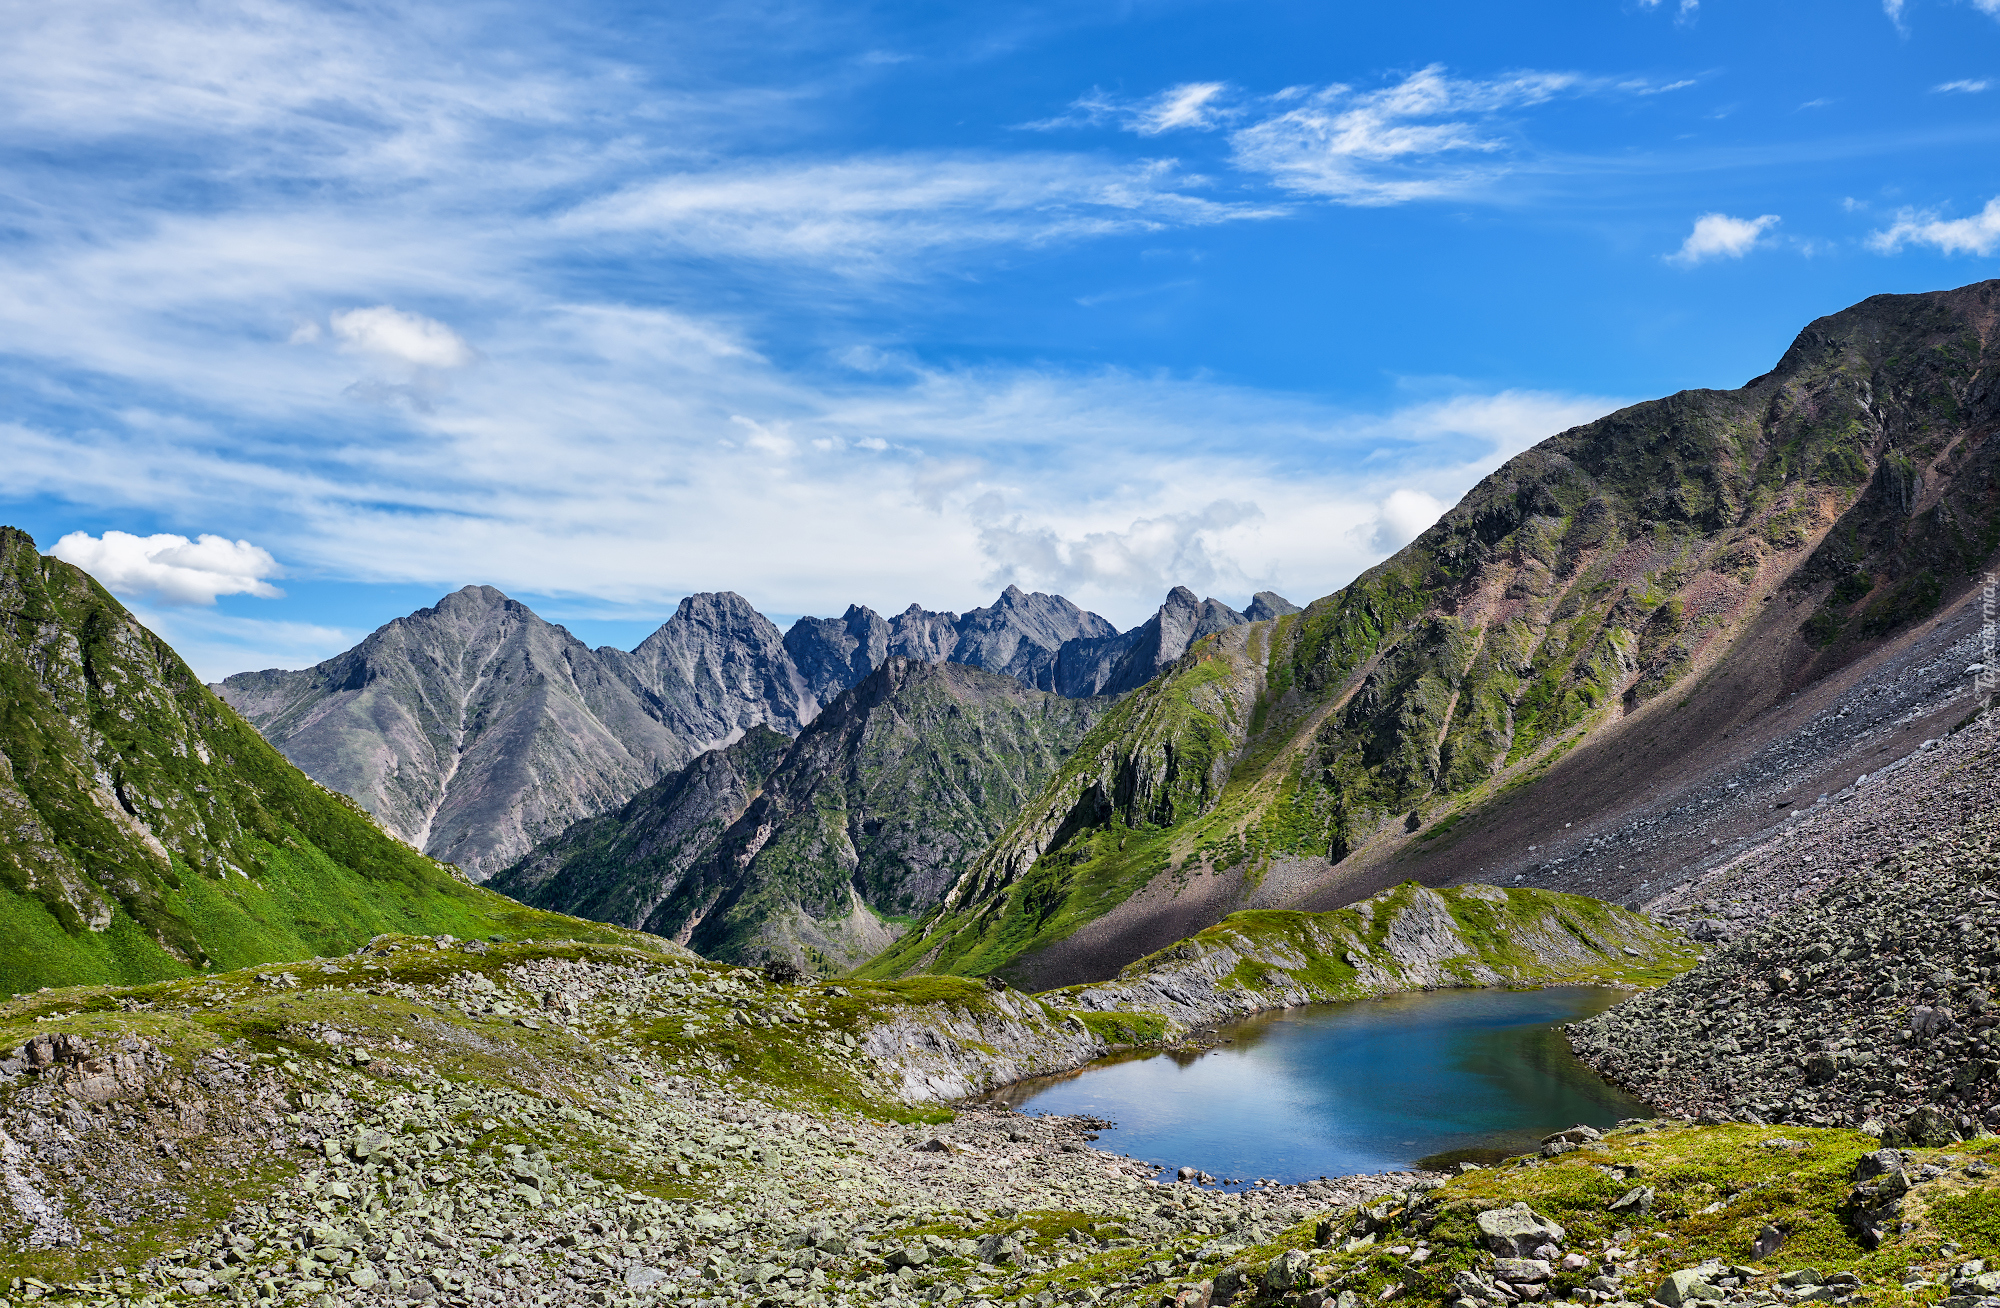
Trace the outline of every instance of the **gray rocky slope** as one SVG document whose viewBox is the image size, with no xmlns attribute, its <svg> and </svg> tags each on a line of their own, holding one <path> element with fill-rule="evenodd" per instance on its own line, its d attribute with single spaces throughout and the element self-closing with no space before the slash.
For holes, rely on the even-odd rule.
<svg viewBox="0 0 2000 1308">
<path fill-rule="evenodd" d="M 2000 716 L 1989 713 L 1893 766 L 1793 813 L 1783 833 L 1655 899 L 1650 909 L 1712 943 L 1705 961 L 1681 978 L 1572 1029 L 1572 1042 L 1587 1061 L 1640 1096 L 1675 1112 L 1813 1125 L 1861 1126 L 1931 1144 L 2000 1128 L 2000 1010 L 1993 991 L 2000 978 Z"/>
<path fill-rule="evenodd" d="M 710 857 L 725 832 L 744 813 L 791 746 L 793 740 L 759 724 L 730 746 L 708 751 L 611 812 L 580 820 L 492 878 L 488 887 L 529 904 L 558 906 L 557 911 L 640 929 L 691 870 Z"/>
<path fill-rule="evenodd" d="M 801 618 L 785 633 L 730 591 L 691 596 L 635 650 L 593 649 L 492 587 L 470 586 L 376 631 L 353 649 L 309 669 L 238 673 L 212 688 L 308 775 L 359 802 L 388 832 L 481 881 L 580 819 L 612 811 L 640 790 L 758 724 L 794 736 L 828 703 L 894 656 L 965 664 L 1010 677 L 1031 688 L 1057 689 L 1060 653 L 1124 639 L 1109 622 L 1061 598 L 1009 587 L 992 605 L 963 614 L 911 608 L 889 620 L 856 605 L 840 619 Z M 1232 609 L 1178 588 L 1153 621 L 1130 634 L 1130 666 L 1071 676 L 1067 695 L 1094 695 L 1108 682 L 1140 684 L 1164 656 L 1169 662 L 1203 624 L 1241 622 Z M 1261 611 L 1290 607 L 1268 591 L 1252 603 Z"/>
<path fill-rule="evenodd" d="M 631 653 L 588 647 L 491 587 L 466 587 L 432 607 L 390 622 L 352 650 L 309 669 L 238 674 L 214 688 L 310 777 L 355 799 L 392 834 L 480 880 L 578 819 L 613 808 L 659 777 L 760 722 L 792 735 L 818 708 L 787 655 L 779 631 L 737 595 L 689 596 L 670 620 Z"/>
<path fill-rule="evenodd" d="M 768 732 L 703 756 L 610 814 L 578 823 L 496 877 L 493 887 L 532 904 L 649 930 L 691 944 L 706 956 L 739 961 L 782 955 L 814 971 L 843 970 L 893 941 L 903 920 L 927 910 L 1071 751 L 1109 704 L 1104 699 L 1072 699 L 1025 688 L 1018 680 L 954 663 L 928 663 L 891 655 L 862 682 L 841 693 L 788 745 Z"/>
</svg>

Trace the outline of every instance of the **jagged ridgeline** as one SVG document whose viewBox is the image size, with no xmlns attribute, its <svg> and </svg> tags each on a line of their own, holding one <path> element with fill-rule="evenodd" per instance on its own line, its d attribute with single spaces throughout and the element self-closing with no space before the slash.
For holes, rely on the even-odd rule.
<svg viewBox="0 0 2000 1308">
<path fill-rule="evenodd" d="M 1217 632 L 1195 643 L 1168 673 L 1120 703 L 927 921 L 866 968 L 871 973 L 998 971 L 1039 986 L 1092 979 L 1244 906 L 1337 903 L 1413 874 L 1438 882 L 1473 872 L 1441 858 L 1390 873 L 1387 861 L 1449 846 L 1449 833 L 1528 784 L 1560 774 L 1572 746 L 1625 717 L 1682 709 L 1733 655 L 1768 668 L 1751 693 L 1774 698 L 1833 669 L 1962 593 L 2000 543 L 2000 412 L 1993 367 L 1997 282 L 1947 292 L 1874 298 L 1808 326 L 1772 371 L 1733 391 L 1689 390 L 1556 435 L 1511 460 L 1402 551 L 1301 613 Z"/>
<path fill-rule="evenodd" d="M 842 971 L 877 953 L 930 908 L 1042 786 L 1111 703 L 1108 698 L 1072 698 L 1027 688 L 1016 679 L 967 666 L 890 656 L 860 683 L 842 692 L 793 740 L 759 727 L 731 746 L 706 753 L 610 814 L 577 823 L 492 880 L 492 887 L 536 905 L 637 927 L 686 943 L 710 959 L 749 962 L 782 956 L 818 972 Z"/>
<path fill-rule="evenodd" d="M 40 554 L 26 533 L 0 526 L 0 993 L 79 983 L 126 983 L 168 978 L 199 970 L 347 952 L 383 932 L 630 940 L 628 933 L 532 910 L 459 881 L 450 871 L 387 836 L 350 801 L 313 783 L 208 691 L 174 652 L 82 571 Z"/>
</svg>

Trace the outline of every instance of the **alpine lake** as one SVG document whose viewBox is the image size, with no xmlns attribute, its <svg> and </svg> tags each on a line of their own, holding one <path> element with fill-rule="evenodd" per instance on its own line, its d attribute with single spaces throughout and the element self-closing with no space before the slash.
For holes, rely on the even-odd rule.
<svg viewBox="0 0 2000 1308">
<path fill-rule="evenodd" d="M 1096 1146 L 1172 1169 L 1191 1166 L 1230 1186 L 1257 1179 L 1293 1184 L 1316 1178 L 1419 1167 L 1449 1170 L 1461 1162 L 1486 1163 L 1537 1148 L 1543 1135 L 1580 1123 L 1604 1128 L 1626 1118 L 1652 1116 L 1647 1105 L 1621 1092 L 1574 1056 L 1561 1026 L 1602 1012 L 1630 993 L 1616 988 L 1575 986 L 1530 990 L 1445 990 L 1272 1011 L 1209 1032 L 1213 1048 L 1118 1055 L 1066 1074 L 1017 1082 L 987 1097 L 1026 1113 L 1085 1115 L 1111 1121 Z"/>
</svg>

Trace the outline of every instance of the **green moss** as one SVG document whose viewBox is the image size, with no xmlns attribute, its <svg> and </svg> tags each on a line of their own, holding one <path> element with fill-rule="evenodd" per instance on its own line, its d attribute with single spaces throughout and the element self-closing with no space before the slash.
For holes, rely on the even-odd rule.
<svg viewBox="0 0 2000 1308">
<path fill-rule="evenodd" d="M 1166 1036 L 1166 1020 L 1158 1015 L 1143 1013 L 1133 1014 L 1080 1011 L 1074 1014 L 1094 1036 L 1108 1045 L 1133 1044 L 1157 1044 Z"/>
</svg>

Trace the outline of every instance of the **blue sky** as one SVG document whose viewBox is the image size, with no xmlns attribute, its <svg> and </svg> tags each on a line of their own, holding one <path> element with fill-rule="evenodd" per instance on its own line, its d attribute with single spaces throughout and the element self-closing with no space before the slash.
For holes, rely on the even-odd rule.
<svg viewBox="0 0 2000 1308">
<path fill-rule="evenodd" d="M 1128 626 L 1178 582 L 1235 603 L 1268 586 L 1302 602 L 1330 591 L 1407 539 L 1508 454 L 1624 403 L 1694 386 L 1733 386 L 1768 368 L 1803 323 L 1874 293 L 1951 287 L 1995 275 L 2000 231 L 2000 0 L 1593 0 L 1536 6 L 1213 3 L 631 6 L 609 4 L 313 5 L 274 0 L 11 5 L 0 67 L 5 220 L 0 225 L 0 516 L 101 577 L 208 674 L 310 663 L 459 584 L 494 583 L 593 641 L 632 645 L 691 590 L 736 589 L 772 616 L 984 604 L 1006 583 L 1062 592 Z"/>
</svg>

